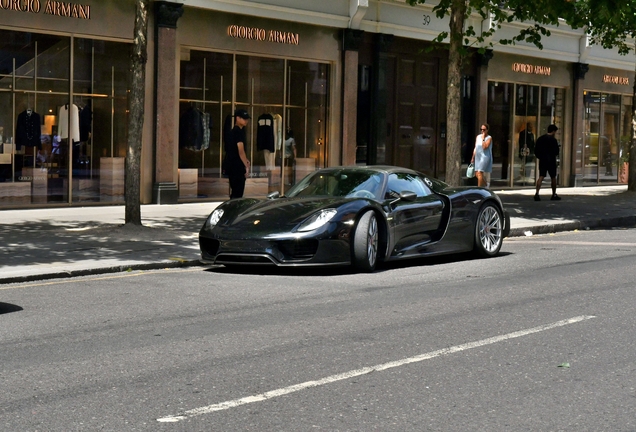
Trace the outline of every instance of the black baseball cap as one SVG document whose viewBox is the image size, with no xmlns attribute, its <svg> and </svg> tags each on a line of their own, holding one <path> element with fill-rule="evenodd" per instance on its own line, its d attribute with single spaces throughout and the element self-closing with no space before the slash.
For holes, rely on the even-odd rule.
<svg viewBox="0 0 636 432">
<path fill-rule="evenodd" d="M 236 109 L 234 115 L 235 117 L 239 117 L 245 119 L 249 119 L 251 118 L 249 114 L 246 110 L 242 109 Z"/>
</svg>

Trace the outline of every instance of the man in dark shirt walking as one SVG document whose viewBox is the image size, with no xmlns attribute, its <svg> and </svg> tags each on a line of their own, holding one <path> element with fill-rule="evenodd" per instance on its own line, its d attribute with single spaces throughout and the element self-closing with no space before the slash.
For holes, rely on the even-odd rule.
<svg viewBox="0 0 636 432">
<path fill-rule="evenodd" d="M 241 198 L 244 192 L 246 179 L 249 173 L 250 167 L 250 163 L 246 155 L 246 135 L 244 127 L 246 126 L 250 117 L 247 111 L 243 109 L 237 109 L 234 114 L 235 122 L 231 134 L 230 139 L 226 140 L 226 172 L 229 178 L 230 188 L 231 189 L 230 198 Z"/>
<path fill-rule="evenodd" d="M 543 181 L 547 173 L 550 175 L 551 181 L 552 193 L 551 200 L 560 200 L 561 198 L 556 194 L 557 182 L 557 158 L 559 154 L 559 145 L 555 137 L 558 127 L 552 123 L 547 129 L 547 133 L 538 138 L 535 147 L 535 155 L 539 160 L 539 176 L 536 183 L 536 193 L 534 197 L 535 202 L 540 200 L 539 192 Z"/>
</svg>

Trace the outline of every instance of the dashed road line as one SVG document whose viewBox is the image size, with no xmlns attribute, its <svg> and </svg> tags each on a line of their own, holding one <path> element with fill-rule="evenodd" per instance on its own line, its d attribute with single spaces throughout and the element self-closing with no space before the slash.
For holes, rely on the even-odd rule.
<svg viewBox="0 0 636 432">
<path fill-rule="evenodd" d="M 178 415 L 168 416 L 156 419 L 159 423 L 177 422 L 198 416 L 229 409 L 252 403 L 259 402 L 307 389 L 317 387 L 371 373 L 390 369 L 463 351 L 533 334 L 595 318 L 594 316 L 578 316 L 548 324 L 484 339 L 477 341 L 433 351 L 416 356 L 350 371 L 274 390 L 259 394 L 188 410 Z"/>
<path fill-rule="evenodd" d="M 540 242 L 552 244 L 557 245 L 566 245 L 589 246 L 615 246 L 632 247 L 636 247 L 636 243 L 616 242 L 600 242 L 578 241 L 568 241 L 554 240 L 543 238 L 544 239 L 539 238 L 533 239 L 520 238 L 518 239 L 509 239 L 515 243 L 536 243 Z"/>
</svg>

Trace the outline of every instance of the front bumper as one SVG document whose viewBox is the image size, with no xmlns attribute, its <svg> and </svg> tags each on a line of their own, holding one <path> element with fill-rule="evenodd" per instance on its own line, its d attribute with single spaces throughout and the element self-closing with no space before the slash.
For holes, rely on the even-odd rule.
<svg viewBox="0 0 636 432">
<path fill-rule="evenodd" d="M 201 252 L 201 262 L 208 264 L 251 265 L 300 266 L 341 265 L 348 265 L 352 262 L 349 242 L 341 239 L 327 239 L 319 240 L 315 239 L 257 240 L 252 239 L 236 240 L 222 240 L 200 235 L 199 240 Z"/>
</svg>

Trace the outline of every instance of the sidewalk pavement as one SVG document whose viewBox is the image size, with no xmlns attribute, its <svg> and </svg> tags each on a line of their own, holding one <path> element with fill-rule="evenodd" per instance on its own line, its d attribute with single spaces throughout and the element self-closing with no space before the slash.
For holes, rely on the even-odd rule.
<svg viewBox="0 0 636 432">
<path fill-rule="evenodd" d="M 64 277 L 127 271 L 199 265 L 198 232 L 207 216 L 220 202 L 208 202 L 174 205 L 141 205 L 142 227 L 124 227 L 125 206 L 94 206 L 0 211 L 0 284 Z M 511 217 L 511 237 L 602 227 L 636 227 L 636 193 L 627 192 L 627 186 L 559 188 L 560 201 L 551 201 L 549 186 L 542 188 L 542 201 L 534 202 L 534 189 L 495 190 L 502 200 Z"/>
</svg>

